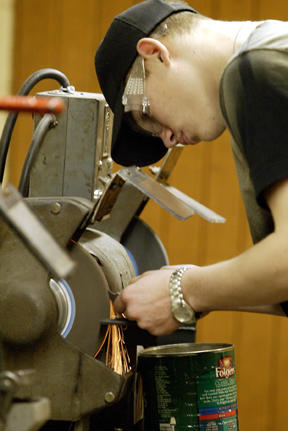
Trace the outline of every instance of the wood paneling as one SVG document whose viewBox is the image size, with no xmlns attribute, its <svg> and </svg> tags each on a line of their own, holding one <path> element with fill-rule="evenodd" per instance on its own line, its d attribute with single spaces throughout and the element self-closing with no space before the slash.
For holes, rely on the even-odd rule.
<svg viewBox="0 0 288 431">
<path fill-rule="evenodd" d="M 142 215 L 159 236 L 167 249 L 171 264 L 190 263 L 205 265 L 229 258 L 245 250 L 251 243 L 231 152 L 227 131 L 223 136 L 213 143 L 201 144 L 192 148 L 186 148 L 170 180 L 173 185 L 226 217 L 228 223 L 221 225 L 209 224 L 196 215 L 186 222 L 179 222 L 154 203 L 150 201 Z M 47 1 L 29 0 L 16 0 L 16 38 L 14 58 L 14 92 L 33 71 L 46 67 L 54 67 L 65 73 L 77 90 L 94 92 L 99 90 L 94 69 L 94 56 L 96 48 L 114 15 L 138 1 L 129 0 L 51 0 Z M 286 395 L 288 352 L 286 348 L 286 335 L 288 331 L 288 321 L 284 318 L 229 312 L 213 312 L 198 323 L 197 340 L 208 342 L 227 342 L 235 344 L 238 388 L 240 428 L 246 431 L 286 431 L 288 416 L 287 399 Z M 195 0 L 190 4 L 202 13 L 218 19 L 233 20 L 254 20 L 271 18 L 286 19 L 288 7 L 284 0 L 275 0 L 272 7 L 268 0 Z M 31 135 L 31 117 L 21 116 L 13 137 L 11 152 L 12 181 L 16 183 Z M 54 82 L 48 81 L 36 87 L 38 89 L 53 89 L 59 86 Z"/>
</svg>

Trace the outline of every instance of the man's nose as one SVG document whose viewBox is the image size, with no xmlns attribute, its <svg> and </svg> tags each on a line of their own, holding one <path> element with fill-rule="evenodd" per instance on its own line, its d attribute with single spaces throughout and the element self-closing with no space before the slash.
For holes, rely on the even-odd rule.
<svg viewBox="0 0 288 431">
<path fill-rule="evenodd" d="M 160 138 L 161 138 L 166 148 L 170 148 L 174 146 L 178 143 L 178 141 L 175 134 L 170 128 L 164 127 L 163 128 L 160 134 Z"/>
</svg>

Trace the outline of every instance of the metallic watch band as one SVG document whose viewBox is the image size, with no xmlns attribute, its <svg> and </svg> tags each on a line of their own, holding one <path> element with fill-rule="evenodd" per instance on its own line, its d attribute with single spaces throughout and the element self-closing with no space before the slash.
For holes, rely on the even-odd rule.
<svg viewBox="0 0 288 431">
<path fill-rule="evenodd" d="M 194 309 L 186 302 L 184 298 L 182 289 L 181 284 L 182 277 L 185 271 L 190 268 L 186 266 L 182 266 L 177 268 L 171 275 L 169 281 L 169 290 L 171 302 L 171 309 L 173 316 L 178 322 L 182 323 L 193 323 L 196 321 Z"/>
</svg>

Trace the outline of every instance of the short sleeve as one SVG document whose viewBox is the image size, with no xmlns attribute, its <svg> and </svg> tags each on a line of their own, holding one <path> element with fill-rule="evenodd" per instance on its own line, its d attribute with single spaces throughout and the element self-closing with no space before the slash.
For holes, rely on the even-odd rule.
<svg viewBox="0 0 288 431">
<path fill-rule="evenodd" d="M 264 191 L 275 182 L 288 176 L 288 53 L 282 51 L 261 49 L 243 53 L 232 60 L 226 68 L 223 74 L 220 87 L 220 102 L 222 111 L 228 127 L 234 139 L 243 150 L 249 167 L 250 175 L 255 191 L 258 203 L 265 208 Z M 288 301 L 280 304 L 284 312 L 288 317 Z"/>
<path fill-rule="evenodd" d="M 223 113 L 232 134 L 236 139 L 240 140 L 246 156 L 250 171 L 251 178 L 254 186 L 258 202 L 262 206 L 266 207 L 263 195 L 266 189 L 275 182 L 288 176 L 288 53 L 269 49 L 259 49 L 245 52 L 234 58 L 224 71 L 221 83 L 221 105 Z"/>
</svg>

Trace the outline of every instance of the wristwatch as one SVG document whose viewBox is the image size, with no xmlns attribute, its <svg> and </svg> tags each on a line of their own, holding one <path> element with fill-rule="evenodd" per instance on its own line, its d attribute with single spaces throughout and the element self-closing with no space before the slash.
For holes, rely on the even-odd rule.
<svg viewBox="0 0 288 431">
<path fill-rule="evenodd" d="M 169 281 L 169 290 L 171 302 L 171 308 L 172 314 L 175 319 L 182 324 L 188 324 L 195 323 L 196 321 L 195 313 L 192 307 L 185 301 L 181 287 L 181 283 L 182 277 L 185 271 L 190 268 L 186 266 L 178 267 L 171 275 Z"/>
</svg>

